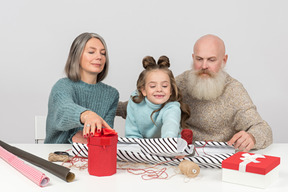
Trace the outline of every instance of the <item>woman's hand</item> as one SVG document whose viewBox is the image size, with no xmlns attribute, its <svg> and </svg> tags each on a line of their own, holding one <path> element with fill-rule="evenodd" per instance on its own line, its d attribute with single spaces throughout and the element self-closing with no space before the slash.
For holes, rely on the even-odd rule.
<svg viewBox="0 0 288 192">
<path fill-rule="evenodd" d="M 80 117 L 81 122 L 84 124 L 83 132 L 83 136 L 86 137 L 87 137 L 90 135 L 94 135 L 96 130 L 98 134 L 99 133 L 100 133 L 102 129 L 102 127 L 107 128 L 113 129 L 101 118 L 101 117 L 94 112 L 92 111 L 86 111 L 82 113 Z"/>
</svg>

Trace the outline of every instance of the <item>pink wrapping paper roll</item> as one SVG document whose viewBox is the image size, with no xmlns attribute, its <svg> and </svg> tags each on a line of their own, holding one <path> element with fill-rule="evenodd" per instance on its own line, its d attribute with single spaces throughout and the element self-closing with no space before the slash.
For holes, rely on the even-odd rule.
<svg viewBox="0 0 288 192">
<path fill-rule="evenodd" d="M 45 174 L 32 167 L 25 163 L 23 161 L 13 154 L 9 152 L 0 146 L 0 157 L 28 178 L 38 185 L 42 187 L 46 186 L 49 182 L 50 180 L 49 178 L 45 176 Z"/>
</svg>

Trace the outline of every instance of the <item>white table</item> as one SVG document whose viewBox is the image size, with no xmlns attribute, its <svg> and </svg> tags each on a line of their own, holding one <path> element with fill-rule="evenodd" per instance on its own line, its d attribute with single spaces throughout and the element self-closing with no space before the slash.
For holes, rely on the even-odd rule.
<svg viewBox="0 0 288 192">
<path fill-rule="evenodd" d="M 70 183 L 64 181 L 50 173 L 40 168 L 36 167 L 39 170 L 46 174 L 50 179 L 48 186 L 42 188 L 38 186 L 8 164 L 4 160 L 0 159 L 0 191 L 27 191 L 31 192 L 40 191 L 67 192 L 76 191 L 81 192 L 98 191 L 102 192 L 115 191 L 136 191 L 134 192 L 145 191 L 149 192 L 154 191 L 173 191 L 188 192 L 201 191 L 247 192 L 254 191 L 252 192 L 263 191 L 280 192 L 288 190 L 288 143 L 283 143 L 279 144 L 273 144 L 264 150 L 252 151 L 252 152 L 261 154 L 281 157 L 279 179 L 274 183 L 264 190 L 256 188 L 223 182 L 221 181 L 222 174 L 221 169 L 201 168 L 200 174 L 195 178 L 189 180 L 183 175 L 179 174 L 167 180 L 156 179 L 152 180 L 142 180 L 140 176 L 134 175 L 124 170 L 118 170 L 115 175 L 104 177 L 90 176 L 87 169 L 81 171 L 76 168 L 71 168 L 71 172 L 75 173 L 76 177 L 74 181 Z M 9 144 L 11 145 L 48 160 L 49 152 L 60 151 L 71 149 L 71 145 L 53 144 Z M 171 168 L 172 169 L 168 169 L 168 174 L 171 175 L 175 174 L 175 170 Z"/>
</svg>

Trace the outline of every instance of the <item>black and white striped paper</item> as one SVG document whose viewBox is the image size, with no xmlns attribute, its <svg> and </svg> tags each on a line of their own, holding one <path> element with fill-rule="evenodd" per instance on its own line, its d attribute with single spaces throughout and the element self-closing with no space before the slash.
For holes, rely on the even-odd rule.
<svg viewBox="0 0 288 192">
<path fill-rule="evenodd" d="M 226 143 L 228 142 L 224 142 L 210 141 L 205 142 L 207 141 L 195 141 L 195 145 L 199 146 L 203 146 L 216 147 L 231 147 Z"/>
<path fill-rule="evenodd" d="M 120 161 L 139 163 L 159 164 L 164 165 L 177 165 L 184 159 L 192 161 L 196 163 L 201 167 L 206 168 L 221 168 L 222 161 L 227 158 L 235 153 L 226 153 L 212 154 L 206 153 L 199 155 L 194 154 L 194 149 L 197 148 L 192 145 L 187 145 L 186 141 L 180 138 L 160 138 L 146 139 L 124 138 L 119 137 L 117 147 L 117 160 Z M 76 156 L 88 157 L 88 148 L 86 144 L 77 143 L 73 143 L 72 149 L 72 153 Z M 201 147 L 205 148 L 205 150 L 211 146 L 215 147 L 215 144 L 218 148 L 229 147 L 227 144 L 219 142 L 210 142 L 209 144 L 205 142 L 195 142 L 195 146 Z M 182 156 L 180 155 L 186 156 L 183 158 L 175 158 L 175 156 Z"/>
<path fill-rule="evenodd" d="M 208 154 L 210 155 L 226 153 L 235 153 L 235 149 L 227 144 L 227 142 L 208 141 L 195 141 L 195 151 L 196 155 L 200 156 Z"/>
<path fill-rule="evenodd" d="M 181 138 L 157 138 L 143 139 L 129 138 L 125 138 L 119 137 L 118 140 L 118 150 L 128 150 L 124 147 L 129 147 L 130 144 L 138 144 L 142 153 L 161 156 L 166 156 L 171 157 L 183 155 L 192 155 L 194 152 L 194 146 L 192 145 L 187 145 L 187 142 Z"/>
<path fill-rule="evenodd" d="M 75 156 L 88 157 L 88 146 L 86 144 L 80 143 L 73 143 L 72 146 L 72 152 L 74 155 Z"/>
</svg>

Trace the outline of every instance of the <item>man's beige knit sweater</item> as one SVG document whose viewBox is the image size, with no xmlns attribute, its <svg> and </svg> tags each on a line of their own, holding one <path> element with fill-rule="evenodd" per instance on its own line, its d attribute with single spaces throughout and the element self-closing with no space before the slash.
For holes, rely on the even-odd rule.
<svg viewBox="0 0 288 192">
<path fill-rule="evenodd" d="M 246 131 L 252 134 L 256 141 L 255 148 L 257 149 L 266 147 L 272 143 L 272 132 L 270 127 L 260 116 L 256 109 L 256 107 L 253 103 L 247 92 L 241 83 L 227 74 L 225 87 L 222 94 L 214 100 L 207 101 L 194 99 L 188 91 L 187 87 L 189 86 L 189 76 L 192 70 L 188 70 L 176 77 L 176 82 L 183 95 L 183 101 L 189 105 L 191 112 L 191 116 L 187 123 L 193 131 L 193 141 L 202 141 L 206 140 L 221 141 L 227 141 L 231 139 L 234 134 L 242 130 Z"/>
</svg>

